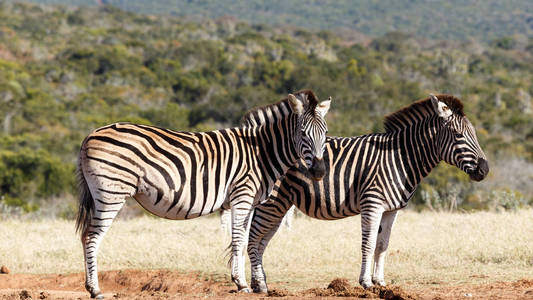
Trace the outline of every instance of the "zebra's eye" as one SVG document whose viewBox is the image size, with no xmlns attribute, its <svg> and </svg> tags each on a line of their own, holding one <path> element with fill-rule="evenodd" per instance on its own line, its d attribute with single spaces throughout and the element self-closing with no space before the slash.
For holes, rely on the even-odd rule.
<svg viewBox="0 0 533 300">
<path fill-rule="evenodd" d="M 463 137 L 463 134 L 459 133 L 455 133 L 455 138 L 459 139 Z"/>
</svg>

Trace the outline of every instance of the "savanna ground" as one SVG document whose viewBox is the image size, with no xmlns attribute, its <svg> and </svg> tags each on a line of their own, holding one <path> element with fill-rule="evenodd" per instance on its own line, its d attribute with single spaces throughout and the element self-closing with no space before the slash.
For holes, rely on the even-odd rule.
<svg viewBox="0 0 533 300">
<path fill-rule="evenodd" d="M 291 230 L 283 229 L 272 240 L 265 254 L 264 264 L 271 289 L 276 291 L 273 296 L 286 296 L 290 298 L 342 296 L 406 299 L 533 299 L 533 210 L 522 210 L 517 212 L 495 213 L 482 212 L 472 213 L 401 213 L 393 230 L 385 270 L 386 279 L 390 287 L 386 289 L 367 291 L 360 290 L 357 283 L 360 264 L 360 217 L 331 222 L 300 218 L 296 219 Z M 170 221 L 157 218 L 143 217 L 127 220 L 117 220 L 102 243 L 99 256 L 101 287 L 108 298 L 150 298 L 154 299 L 207 297 L 222 298 L 256 298 L 265 296 L 235 294 L 226 265 L 225 250 L 229 239 L 222 233 L 217 216 L 186 221 Z M 61 298 L 68 299 L 89 298 L 83 287 L 83 258 L 82 249 L 72 221 L 56 220 L 0 220 L 0 264 L 9 267 L 10 274 L 0 274 L 0 299 L 44 299 Z"/>
</svg>

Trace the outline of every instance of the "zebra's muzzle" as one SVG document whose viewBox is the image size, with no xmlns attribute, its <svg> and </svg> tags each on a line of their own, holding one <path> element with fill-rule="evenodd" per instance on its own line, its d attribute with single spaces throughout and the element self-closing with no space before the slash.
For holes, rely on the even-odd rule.
<svg viewBox="0 0 533 300">
<path fill-rule="evenodd" d="M 489 172 L 489 166 L 487 161 L 483 158 L 479 158 L 478 161 L 477 166 L 475 170 L 469 173 L 470 180 L 479 181 L 483 180 L 488 174 Z"/>
<path fill-rule="evenodd" d="M 325 173 L 325 164 L 323 160 L 324 159 L 319 159 L 315 157 L 314 159 L 313 157 L 313 162 L 311 168 L 309 168 L 309 172 L 312 177 L 315 181 L 319 181 L 324 177 Z"/>
</svg>

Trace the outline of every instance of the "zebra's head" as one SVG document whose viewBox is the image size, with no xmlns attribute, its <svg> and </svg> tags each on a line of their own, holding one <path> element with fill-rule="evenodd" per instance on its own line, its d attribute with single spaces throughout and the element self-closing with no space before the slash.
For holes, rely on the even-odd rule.
<svg viewBox="0 0 533 300">
<path fill-rule="evenodd" d="M 312 177 L 317 181 L 322 179 L 325 174 L 325 165 L 323 159 L 323 154 L 325 147 L 326 135 L 328 131 L 325 116 L 329 109 L 331 101 L 331 96 L 326 100 L 319 103 L 313 99 L 310 101 L 309 97 L 316 98 L 312 92 L 302 92 L 295 95 L 289 93 L 288 99 L 292 112 L 298 115 L 298 125 L 294 133 L 296 151 L 299 158 L 303 159 Z"/>
<path fill-rule="evenodd" d="M 441 125 L 441 129 L 438 135 L 438 145 L 440 152 L 441 158 L 448 163 L 456 166 L 468 174 L 471 179 L 475 181 L 481 181 L 486 177 L 489 171 L 489 167 L 485 155 L 478 142 L 475 130 L 473 126 L 463 113 L 463 107 L 461 102 L 457 99 L 453 97 L 445 95 L 434 96 L 430 95 L 432 106 L 438 116 Z"/>
</svg>

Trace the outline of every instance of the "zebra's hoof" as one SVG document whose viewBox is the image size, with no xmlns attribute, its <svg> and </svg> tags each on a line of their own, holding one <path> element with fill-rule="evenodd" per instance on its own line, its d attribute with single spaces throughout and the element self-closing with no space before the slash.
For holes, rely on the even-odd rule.
<svg viewBox="0 0 533 300">
<path fill-rule="evenodd" d="M 250 293 L 252 292 L 250 288 L 248 287 L 243 287 L 245 288 L 241 288 L 237 291 L 240 293 Z"/>
<path fill-rule="evenodd" d="M 268 294 L 268 290 L 266 286 L 267 285 L 255 285 L 257 286 L 252 286 L 253 292 L 256 293 L 264 294 Z"/>
<path fill-rule="evenodd" d="M 101 291 L 98 287 L 96 288 L 92 287 L 94 286 L 86 282 L 85 285 L 86 290 L 91 294 L 91 298 L 94 299 L 103 299 L 104 297 Z"/>
<path fill-rule="evenodd" d="M 253 288 L 253 292 L 255 293 L 262 294 L 268 294 L 268 289 L 266 288 L 255 287 L 257 288 Z"/>
<path fill-rule="evenodd" d="M 377 286 L 382 286 L 382 287 L 386 286 L 386 282 L 382 279 L 379 279 L 375 278 L 377 279 L 372 279 L 373 284 Z"/>
<path fill-rule="evenodd" d="M 365 289 L 371 288 L 373 285 L 373 284 L 370 280 L 366 280 L 364 281 L 360 281 L 360 285 Z"/>
<path fill-rule="evenodd" d="M 265 281 L 256 280 L 252 278 L 251 286 L 254 293 L 259 293 L 266 294 L 268 293 L 268 289 Z"/>
</svg>

